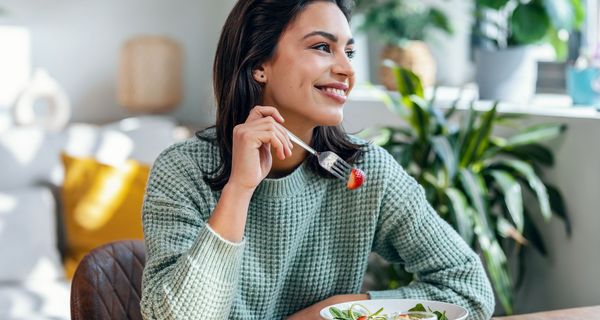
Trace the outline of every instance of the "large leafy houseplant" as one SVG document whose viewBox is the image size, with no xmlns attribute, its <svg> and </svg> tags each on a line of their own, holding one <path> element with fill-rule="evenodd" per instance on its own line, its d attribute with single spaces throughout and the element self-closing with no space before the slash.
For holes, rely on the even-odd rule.
<svg viewBox="0 0 600 320">
<path fill-rule="evenodd" d="M 445 112 L 435 106 L 435 99 L 426 100 L 419 78 L 409 70 L 393 67 L 398 85 L 399 99 L 382 92 L 382 98 L 390 108 L 404 120 L 407 126 L 378 128 L 364 134 L 389 151 L 401 165 L 424 187 L 428 200 L 442 218 L 451 224 L 471 247 L 480 253 L 498 299 L 505 312 L 510 315 L 513 310 L 513 295 L 523 273 L 522 247 L 530 244 L 545 255 L 546 250 L 538 230 L 532 222 L 533 214 L 539 211 L 547 222 L 554 213 L 563 219 L 569 233 L 570 227 L 562 197 L 558 189 L 542 180 L 540 168 L 553 165 L 553 153 L 540 142 L 558 138 L 566 127 L 560 124 L 546 124 L 530 126 L 507 138 L 494 135 L 495 125 L 514 120 L 515 115 L 499 115 L 495 105 L 486 112 L 476 112 L 472 106 L 460 120 L 460 126 L 455 120 L 456 103 Z M 369 266 L 371 274 L 378 273 L 388 280 L 390 288 L 405 284 L 412 280 L 412 275 L 406 273 L 400 265 L 393 265 L 386 269 L 373 263 Z M 532 203 L 523 200 L 526 194 L 531 194 L 536 201 Z"/>
<path fill-rule="evenodd" d="M 562 61 L 568 55 L 568 47 L 567 43 L 570 32 L 579 28 L 583 21 L 585 14 L 582 4 L 582 0 L 475 0 L 475 15 L 473 33 L 474 54 L 476 66 L 475 80 L 478 86 L 480 98 L 486 100 L 499 100 L 519 104 L 527 104 L 532 98 L 536 91 L 537 71 L 536 45 L 549 43 L 554 47 L 557 60 Z"/>
<path fill-rule="evenodd" d="M 569 32 L 579 29 L 585 18 L 585 11 L 581 0 L 475 0 L 475 19 L 474 32 L 476 43 L 482 46 L 490 46 L 499 49 L 545 42 L 551 43 L 557 53 L 557 57 L 560 61 L 565 58 L 568 50 L 566 42 L 568 38 L 564 36 Z"/>
</svg>

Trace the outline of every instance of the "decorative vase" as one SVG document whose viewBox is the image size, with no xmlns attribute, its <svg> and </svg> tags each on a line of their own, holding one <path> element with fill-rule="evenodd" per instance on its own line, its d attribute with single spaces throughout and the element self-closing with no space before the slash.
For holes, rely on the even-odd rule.
<svg viewBox="0 0 600 320">
<path fill-rule="evenodd" d="M 492 100 L 520 104 L 528 103 L 532 98 L 535 92 L 537 77 L 537 62 L 534 55 L 533 47 L 529 46 L 521 46 L 502 50 L 492 50 L 479 48 L 475 51 L 476 73 L 476 80 L 479 90 L 479 98 L 483 100 Z"/>
<path fill-rule="evenodd" d="M 167 37 L 159 36 L 139 36 L 127 41 L 121 49 L 118 90 L 118 99 L 120 104 L 133 112 L 154 113 L 164 113 L 175 109 L 182 99 L 182 79 L 183 51 L 177 42 Z"/>
<path fill-rule="evenodd" d="M 387 45 L 382 49 L 381 60 L 390 60 L 402 67 L 410 70 L 416 74 L 421 78 L 423 86 L 428 87 L 434 85 L 436 73 L 436 62 L 427 44 L 422 41 L 408 41 L 406 45 L 402 46 Z M 397 86 L 395 77 L 392 71 L 389 67 L 382 65 L 379 70 L 379 76 L 381 84 L 385 86 L 389 90 L 396 90 Z"/>
</svg>

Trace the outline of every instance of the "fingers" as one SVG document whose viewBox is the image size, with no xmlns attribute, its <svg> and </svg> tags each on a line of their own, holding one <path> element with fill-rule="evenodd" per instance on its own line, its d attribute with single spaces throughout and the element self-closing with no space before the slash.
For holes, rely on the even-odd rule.
<svg viewBox="0 0 600 320">
<path fill-rule="evenodd" d="M 248 130 L 251 130 L 255 132 L 263 132 L 268 134 L 266 135 L 259 135 L 261 143 L 272 143 L 273 148 L 275 149 L 280 159 L 284 160 L 284 158 L 292 155 L 292 151 L 293 145 L 286 132 L 284 128 L 279 124 L 274 121 L 271 117 L 267 117 L 256 122 L 248 125 Z M 269 137 L 273 139 L 277 140 L 277 143 L 269 142 L 264 141 L 265 137 Z"/>
<path fill-rule="evenodd" d="M 275 151 L 277 155 L 281 160 L 285 159 L 286 155 L 286 148 L 283 141 L 277 132 L 269 131 L 261 131 L 257 133 L 255 137 L 259 139 L 263 146 L 269 143 Z"/>
<path fill-rule="evenodd" d="M 284 123 L 284 119 L 276 108 L 271 106 L 255 106 L 250 112 L 247 118 L 246 122 L 250 122 L 256 120 L 269 116 L 273 117 L 276 121 L 280 123 Z"/>
<path fill-rule="evenodd" d="M 293 145 L 284 127 L 271 116 L 267 116 L 251 122 L 248 122 L 238 125 L 234 129 L 234 139 L 244 143 L 244 145 L 253 145 L 255 149 L 260 147 L 265 144 L 270 144 L 273 148 L 278 157 L 282 160 L 292 155 L 292 151 Z"/>
</svg>

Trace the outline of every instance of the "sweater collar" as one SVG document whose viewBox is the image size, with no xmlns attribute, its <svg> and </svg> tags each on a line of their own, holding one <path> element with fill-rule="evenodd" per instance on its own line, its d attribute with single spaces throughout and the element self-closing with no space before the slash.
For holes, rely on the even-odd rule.
<svg viewBox="0 0 600 320">
<path fill-rule="evenodd" d="M 259 184 L 254 193 L 254 196 L 266 198 L 271 197 L 285 197 L 297 194 L 303 191 L 309 184 L 312 176 L 314 175 L 308 167 L 307 161 L 303 161 L 301 165 L 296 168 L 289 174 L 280 178 L 266 178 Z"/>
</svg>

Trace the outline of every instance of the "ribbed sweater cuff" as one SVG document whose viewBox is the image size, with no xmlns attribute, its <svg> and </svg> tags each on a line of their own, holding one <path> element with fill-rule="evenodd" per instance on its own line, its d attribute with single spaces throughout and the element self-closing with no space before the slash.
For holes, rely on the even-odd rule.
<svg viewBox="0 0 600 320">
<path fill-rule="evenodd" d="M 396 299 L 405 298 L 404 294 L 402 294 L 400 290 L 385 290 L 381 291 L 370 291 L 366 293 L 368 294 L 370 299 Z"/>
<path fill-rule="evenodd" d="M 245 240 L 243 240 L 239 243 L 234 243 L 223 238 L 207 225 L 200 232 L 196 241 L 196 245 L 190 253 L 190 259 L 195 267 L 202 270 L 210 272 L 212 278 L 217 281 L 227 283 L 235 281 L 238 277 L 242 259 Z"/>
</svg>

